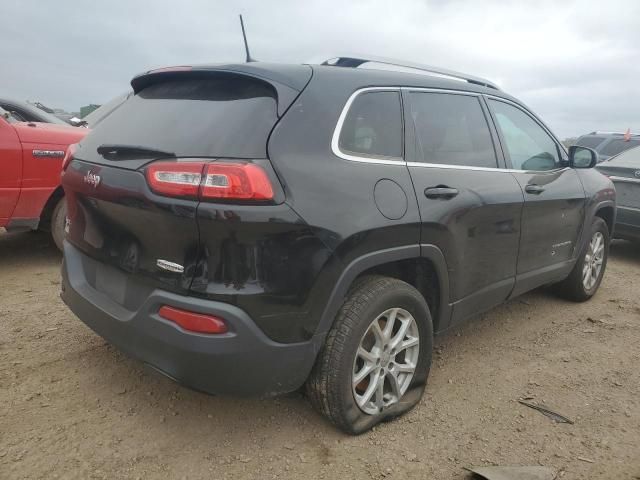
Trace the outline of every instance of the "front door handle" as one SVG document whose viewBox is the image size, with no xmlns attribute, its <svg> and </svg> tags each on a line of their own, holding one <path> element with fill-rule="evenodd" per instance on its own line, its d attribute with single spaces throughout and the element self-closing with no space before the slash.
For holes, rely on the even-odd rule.
<svg viewBox="0 0 640 480">
<path fill-rule="evenodd" d="M 545 191 L 545 188 L 536 184 L 526 185 L 525 190 L 526 192 L 532 194 L 539 194 Z"/>
<path fill-rule="evenodd" d="M 459 193 L 457 189 L 443 186 L 428 188 L 424 190 L 424 194 L 427 198 L 431 199 L 442 198 L 447 199 L 455 197 Z"/>
</svg>

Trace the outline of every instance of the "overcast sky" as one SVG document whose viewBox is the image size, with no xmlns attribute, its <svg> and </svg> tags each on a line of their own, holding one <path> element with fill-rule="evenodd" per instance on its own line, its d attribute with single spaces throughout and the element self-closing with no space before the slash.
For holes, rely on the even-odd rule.
<svg viewBox="0 0 640 480">
<path fill-rule="evenodd" d="M 245 60 L 237 13 L 244 14 L 252 55 L 262 61 L 301 63 L 353 52 L 404 59 L 462 71 L 493 80 L 505 90 L 528 104 L 562 138 L 595 130 L 640 131 L 640 0 L 578 1 L 504 1 L 438 0 L 355 1 L 339 0 L 298 1 L 130 0 L 88 1 L 0 0 L 0 96 L 39 102 L 76 112 L 82 104 L 103 103 L 127 89 L 132 75 L 157 66 Z"/>
</svg>

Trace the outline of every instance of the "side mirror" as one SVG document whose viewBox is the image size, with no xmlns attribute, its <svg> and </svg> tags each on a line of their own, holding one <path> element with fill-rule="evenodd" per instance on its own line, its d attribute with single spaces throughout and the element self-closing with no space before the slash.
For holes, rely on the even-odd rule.
<svg viewBox="0 0 640 480">
<path fill-rule="evenodd" d="M 570 167 L 583 169 L 592 168 L 596 166 L 598 162 L 598 153 L 591 148 L 575 145 L 569 147 L 569 163 Z"/>
<path fill-rule="evenodd" d="M 87 122 L 81 119 L 76 117 L 73 117 L 69 119 L 69 123 L 73 126 L 80 127 L 86 126 L 87 124 Z"/>
</svg>

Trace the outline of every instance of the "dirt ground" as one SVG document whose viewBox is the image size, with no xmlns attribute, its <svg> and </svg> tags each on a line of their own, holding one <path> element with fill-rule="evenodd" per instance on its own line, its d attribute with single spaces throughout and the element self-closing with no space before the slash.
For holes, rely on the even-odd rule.
<svg viewBox="0 0 640 480">
<path fill-rule="evenodd" d="M 105 343 L 70 313 L 58 298 L 60 257 L 46 235 L 30 233 L 0 235 L 0 479 L 44 478 L 117 479 L 284 478 L 469 479 L 462 467 L 474 465 L 544 465 L 553 467 L 563 479 L 640 479 L 640 247 L 624 242 L 614 243 L 605 280 L 597 296 L 586 304 L 570 304 L 541 289 L 492 311 L 437 341 L 433 368 L 426 394 L 419 406 L 404 417 L 356 438 L 343 435 L 317 415 L 301 395 L 265 400 L 216 397 L 191 391 L 151 372 Z M 575 424 L 559 424 L 516 401 L 529 396 L 571 418 Z"/>
</svg>

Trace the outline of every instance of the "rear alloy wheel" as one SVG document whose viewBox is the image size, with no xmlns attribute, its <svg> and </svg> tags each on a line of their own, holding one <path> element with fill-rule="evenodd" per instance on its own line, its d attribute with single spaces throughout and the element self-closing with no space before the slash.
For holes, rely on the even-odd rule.
<svg viewBox="0 0 640 480">
<path fill-rule="evenodd" d="M 583 286 L 587 291 L 592 289 L 599 280 L 602 269 L 604 257 L 604 251 L 605 245 L 604 236 L 601 231 L 596 231 L 591 239 L 584 263 L 583 268 Z"/>
<path fill-rule="evenodd" d="M 563 282 L 559 283 L 557 287 L 560 293 L 565 297 L 571 300 L 578 301 L 585 301 L 591 298 L 596 292 L 603 278 L 606 267 L 609 249 L 609 232 L 606 222 L 601 218 L 595 217 L 591 227 L 589 240 L 583 249 L 570 275 Z"/>
<path fill-rule="evenodd" d="M 62 197 L 56 205 L 53 211 L 51 219 L 51 234 L 55 244 L 60 251 L 63 251 L 63 241 L 65 233 L 65 224 L 67 212 L 66 198 Z"/>
<path fill-rule="evenodd" d="M 381 412 L 398 401 L 403 396 L 410 384 L 416 368 L 419 355 L 419 331 L 414 317 L 406 310 L 399 308 L 392 308 L 384 312 L 373 321 L 362 338 L 355 357 L 352 379 L 354 397 L 361 410 L 368 414 L 373 415 Z"/>
<path fill-rule="evenodd" d="M 433 335 L 432 319 L 424 297 L 412 286 L 397 279 L 379 276 L 361 278 L 352 289 L 337 316 L 317 359 L 306 385 L 307 394 L 313 406 L 338 427 L 347 433 L 360 434 L 379 423 L 401 415 L 413 408 L 419 402 L 425 387 L 431 362 Z"/>
</svg>

